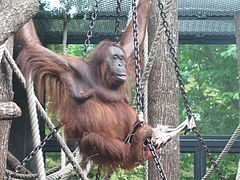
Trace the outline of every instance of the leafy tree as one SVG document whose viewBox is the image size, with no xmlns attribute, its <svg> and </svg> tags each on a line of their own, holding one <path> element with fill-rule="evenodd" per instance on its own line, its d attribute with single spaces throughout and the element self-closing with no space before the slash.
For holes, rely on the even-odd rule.
<svg viewBox="0 0 240 180">
<path fill-rule="evenodd" d="M 231 135 L 237 126 L 239 118 L 238 101 L 237 69 L 236 66 L 236 49 L 235 45 L 182 45 L 180 48 L 180 64 L 188 96 L 190 97 L 191 105 L 197 119 L 197 124 L 199 128 L 204 135 Z M 181 105 L 180 108 L 180 116 L 183 121 L 186 116 Z"/>
<path fill-rule="evenodd" d="M 238 93 L 237 74 L 236 45 L 181 45 L 179 49 L 180 53 L 179 58 L 186 90 L 193 110 L 197 119 L 197 125 L 200 131 L 204 135 L 231 135 L 236 128 L 239 122 L 239 115 L 238 104 L 239 98 Z M 239 154 L 228 154 L 225 158 L 220 167 L 224 175 L 227 179 L 235 179 L 238 165 Z M 181 154 L 181 179 L 187 180 L 189 179 L 193 179 L 193 156 L 189 154 Z M 181 120 L 185 120 L 186 116 L 181 102 L 180 107 L 180 116 Z M 210 179 L 218 179 L 217 175 L 215 172 Z M 207 159 L 207 167 L 210 168 L 211 164 Z M 214 154 L 216 159 L 219 155 Z"/>
<path fill-rule="evenodd" d="M 78 57 L 83 57 L 84 53 L 83 54 L 84 50 L 84 45 L 82 44 L 71 44 L 67 45 L 67 54 L 71 55 L 80 56 Z M 50 44 L 52 45 L 48 45 L 48 48 L 59 54 L 62 54 L 63 45 L 61 44 Z M 88 52 L 90 52 L 87 54 L 91 54 L 91 53 L 94 49 L 96 46 L 97 45 L 90 44 L 88 48 Z"/>
</svg>

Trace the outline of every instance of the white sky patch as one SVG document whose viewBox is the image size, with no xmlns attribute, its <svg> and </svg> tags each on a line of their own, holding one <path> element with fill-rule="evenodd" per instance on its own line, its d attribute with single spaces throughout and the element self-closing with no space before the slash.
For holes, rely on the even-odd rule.
<svg viewBox="0 0 240 180">
<path fill-rule="evenodd" d="M 60 0 L 41 0 L 41 2 L 46 4 L 46 7 L 45 5 L 44 10 L 49 11 L 51 11 L 55 9 L 62 9 L 66 8 L 60 3 Z M 71 17 L 77 12 L 77 8 L 75 6 L 71 6 L 68 12 L 68 13 Z"/>
<path fill-rule="evenodd" d="M 48 5 L 43 8 L 47 11 L 51 11 L 55 8 L 63 8 L 63 7 L 60 2 L 60 0 L 44 0 L 40 1 L 43 2 L 47 4 Z"/>
<path fill-rule="evenodd" d="M 68 13 L 68 14 L 72 15 L 76 13 L 77 12 L 77 8 L 74 6 L 72 6 Z"/>
</svg>

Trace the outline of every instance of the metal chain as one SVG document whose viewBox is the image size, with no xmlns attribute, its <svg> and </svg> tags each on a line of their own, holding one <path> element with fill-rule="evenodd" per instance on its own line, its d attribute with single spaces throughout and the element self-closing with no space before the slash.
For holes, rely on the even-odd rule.
<svg viewBox="0 0 240 180">
<path fill-rule="evenodd" d="M 188 98 L 186 92 L 183 82 L 183 79 L 180 73 L 180 68 L 178 64 L 178 59 L 176 55 L 176 51 L 175 50 L 173 41 L 171 37 L 171 32 L 169 29 L 169 24 L 166 19 L 167 17 L 165 12 L 164 11 L 164 5 L 158 0 L 158 7 L 160 10 L 160 15 L 162 19 L 164 28 L 165 28 L 165 34 L 167 38 L 167 45 L 168 43 L 170 53 L 172 57 L 172 61 L 174 64 L 174 66 L 178 82 L 181 94 L 186 111 L 189 121 L 193 116 L 194 118 L 192 111 L 190 107 Z M 212 164 L 220 179 L 224 180 L 226 179 L 218 167 L 214 159 L 202 137 L 197 128 L 194 128 L 193 131 L 197 137 L 202 146 L 210 160 L 210 161 Z"/>
<path fill-rule="evenodd" d="M 118 43 L 119 41 L 119 37 L 120 27 L 119 29 L 120 24 L 120 20 L 121 8 L 122 0 L 117 0 L 116 16 L 115 23 L 115 34 L 114 32 L 115 36 L 115 43 Z"/>
<path fill-rule="evenodd" d="M 193 131 L 197 137 L 199 142 L 201 143 L 202 147 L 205 151 L 214 169 L 217 173 L 220 179 L 222 180 L 226 180 L 226 179 L 223 175 L 223 174 L 220 170 L 216 162 L 207 146 L 203 139 L 203 138 L 199 132 L 198 129 L 194 128 Z"/>
<path fill-rule="evenodd" d="M 48 140 L 50 140 L 53 136 L 55 134 L 58 132 L 59 127 L 55 127 L 57 128 L 51 129 L 51 132 L 42 140 L 40 144 L 29 153 L 29 155 L 22 160 L 21 164 L 18 165 L 14 170 L 14 171 L 7 175 L 6 179 L 9 180 L 18 173 L 20 169 L 24 167 L 29 160 L 33 158 L 33 156 L 37 154 L 39 150 L 41 150 L 44 146 Z"/>
<path fill-rule="evenodd" d="M 90 38 L 91 38 L 93 33 L 92 31 L 94 27 L 94 24 L 97 18 L 98 14 L 99 4 L 101 0 L 97 0 L 94 2 L 96 2 L 92 13 L 91 16 L 91 23 L 90 21 L 87 33 L 87 38 L 84 43 L 84 46 L 83 55 L 86 56 L 88 52 L 88 48 L 90 44 Z"/>
<path fill-rule="evenodd" d="M 155 152 L 156 150 L 154 146 L 153 147 L 153 142 L 149 139 L 147 139 L 147 144 L 153 157 L 153 159 L 156 165 L 161 178 L 164 180 L 167 180 L 167 178 L 165 174 L 163 169 L 162 168 L 160 163 L 158 154 Z"/>
<path fill-rule="evenodd" d="M 138 31 L 137 13 L 137 9 L 136 0 L 133 0 L 132 6 L 132 10 L 133 28 L 134 48 L 135 66 L 136 84 L 136 100 L 135 98 L 136 105 L 136 109 L 137 113 L 141 112 L 143 107 L 142 101 L 141 86 L 140 82 L 141 78 L 141 72 L 140 61 L 139 50 Z M 153 157 L 155 163 L 157 167 L 158 172 L 160 173 L 160 177 L 164 180 L 166 180 L 167 179 L 163 170 L 160 163 L 159 158 L 156 152 L 152 141 L 148 138 L 147 139 L 147 145 Z"/>
<path fill-rule="evenodd" d="M 135 100 L 136 104 L 136 108 L 138 114 L 142 109 L 143 105 L 142 104 L 142 95 L 140 89 L 141 91 L 141 83 L 140 85 L 141 73 L 140 61 L 139 50 L 138 32 L 137 11 L 136 0 L 133 0 L 132 7 L 133 15 L 132 13 L 133 19 L 133 32 L 134 44 L 134 48 L 135 66 L 136 84 L 136 98 Z"/>
</svg>

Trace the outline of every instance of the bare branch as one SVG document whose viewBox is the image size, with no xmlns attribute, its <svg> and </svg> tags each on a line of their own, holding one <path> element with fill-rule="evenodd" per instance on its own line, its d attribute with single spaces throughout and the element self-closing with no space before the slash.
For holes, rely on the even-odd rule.
<svg viewBox="0 0 240 180">
<path fill-rule="evenodd" d="M 20 108 L 13 102 L 0 102 L 0 120 L 10 120 L 17 117 L 21 116 L 22 113 Z"/>
</svg>

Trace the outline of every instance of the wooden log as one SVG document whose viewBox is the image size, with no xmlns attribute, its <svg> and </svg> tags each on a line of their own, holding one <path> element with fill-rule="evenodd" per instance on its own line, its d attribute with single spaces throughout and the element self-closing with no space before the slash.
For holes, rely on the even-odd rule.
<svg viewBox="0 0 240 180">
<path fill-rule="evenodd" d="M 0 102 L 8 102 L 13 100 L 12 81 L 12 70 L 8 63 L 7 63 L 5 58 L 3 58 L 0 62 Z M 8 144 L 8 140 L 12 121 L 6 120 L 8 121 L 1 120 L 0 123 L 0 170 L 0 179 L 5 179 L 6 162 L 7 158 Z M 11 37 L 6 44 L 8 48 L 8 50 L 12 51 L 13 40 Z"/>
<path fill-rule="evenodd" d="M 238 82 L 238 92 L 240 97 L 240 11 L 236 11 L 238 12 L 235 12 L 235 24 L 236 38 L 237 58 L 237 62 L 238 78 L 237 76 Z M 240 111 L 240 98 L 238 102 L 239 107 L 238 107 Z"/>
<path fill-rule="evenodd" d="M 10 152 L 8 152 L 7 157 L 8 166 L 13 169 L 14 169 L 19 165 L 22 163 Z M 27 169 L 24 167 L 23 168 L 19 170 L 19 173 L 27 174 L 31 174 L 31 172 Z"/>
<path fill-rule="evenodd" d="M 235 26 L 236 38 L 237 54 L 237 63 L 238 75 L 237 79 L 238 77 L 238 84 L 239 90 L 238 88 L 239 98 L 240 96 L 240 11 L 236 11 L 238 12 L 235 12 Z M 239 160 L 238 169 L 236 177 L 236 180 L 240 180 L 240 158 Z M 239 111 L 240 109 L 240 98 L 238 101 Z"/>
<path fill-rule="evenodd" d="M 37 0 L 20 0 L 22 1 L 14 0 L 0 0 L 0 39 L 0 45 L 4 43 L 8 39 L 10 39 L 6 42 L 8 50 L 12 51 L 13 40 L 10 37 L 35 14 L 38 10 L 38 4 Z M 0 62 L 0 102 L 7 102 L 13 100 L 12 83 L 12 70 L 4 58 Z M 6 120 L 8 121 L 1 120 L 0 123 L 0 162 L 0 179 L 5 179 L 6 164 L 8 147 L 8 143 L 10 130 L 12 121 Z"/>
<path fill-rule="evenodd" d="M 0 45 L 2 44 L 11 36 L 16 32 L 17 32 L 19 28 L 23 26 L 26 22 L 28 22 L 30 18 L 38 12 L 38 9 L 39 5 L 37 0 L 20 0 L 22 1 L 16 0 L 11 0 L 6 6 L 0 9 L 0 27 L 1 31 L 0 36 Z"/>
<path fill-rule="evenodd" d="M 21 110 L 16 103 L 12 102 L 0 102 L 0 120 L 10 120 L 21 116 L 22 113 Z"/>
<path fill-rule="evenodd" d="M 157 6 L 158 1 L 153 1 L 148 22 L 148 32 L 149 52 L 153 48 L 158 49 L 154 57 L 148 57 L 156 60 L 154 64 L 148 80 L 148 123 L 154 127 L 155 127 L 159 124 L 163 125 L 176 126 L 179 124 L 178 109 L 178 90 L 177 81 L 174 68 L 169 51 L 166 35 L 162 29 L 162 35 L 156 47 L 152 47 L 153 42 L 157 27 L 162 25 L 161 19 L 159 15 L 159 9 Z M 162 167 L 168 180 L 174 180 L 179 179 L 180 156 L 179 145 L 179 138 L 177 137 L 170 141 L 161 151 L 161 161 Z M 177 22 L 178 18 L 177 13 L 177 0 L 160 0 L 164 5 L 165 12 L 167 13 L 167 19 L 171 32 L 171 36 L 174 43 L 174 48 L 178 49 L 177 48 L 178 40 L 178 33 Z M 157 170 L 156 165 L 152 158 L 148 162 L 148 180 L 156 180 L 161 179 Z"/>
</svg>

